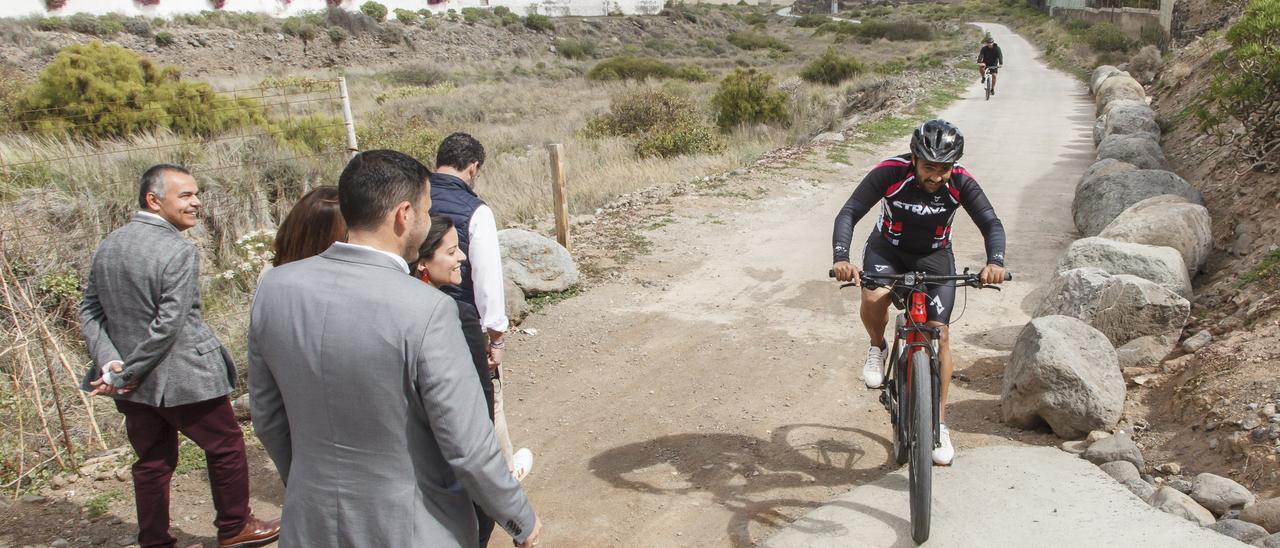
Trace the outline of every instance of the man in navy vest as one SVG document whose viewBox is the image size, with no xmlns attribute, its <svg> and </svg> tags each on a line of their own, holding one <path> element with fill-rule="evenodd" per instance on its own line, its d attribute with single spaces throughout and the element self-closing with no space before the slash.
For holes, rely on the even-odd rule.
<svg viewBox="0 0 1280 548">
<path fill-rule="evenodd" d="M 515 451 L 508 432 L 503 403 L 501 366 L 505 347 L 504 334 L 510 324 L 505 309 L 504 278 L 494 213 L 474 191 L 476 179 L 485 159 L 485 151 L 481 143 L 469 134 L 458 132 L 450 135 L 441 142 L 437 152 L 435 172 L 430 178 L 432 204 L 431 213 L 449 217 L 457 228 L 459 247 L 468 259 L 462 266 L 462 283 L 440 288 L 459 301 L 473 305 L 479 313 L 481 326 L 487 336 L 487 353 L 490 371 L 493 375 L 494 428 L 502 452 L 517 479 L 522 480 L 532 466 L 533 454 L 526 448 Z"/>
</svg>

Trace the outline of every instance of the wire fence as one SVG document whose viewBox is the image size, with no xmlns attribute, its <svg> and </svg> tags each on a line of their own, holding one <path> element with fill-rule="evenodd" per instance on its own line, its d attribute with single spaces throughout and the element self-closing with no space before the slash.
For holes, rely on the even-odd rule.
<svg viewBox="0 0 1280 548">
<path fill-rule="evenodd" d="M 69 469 L 88 453 L 119 443 L 119 421 L 102 417 L 106 399 L 96 402 L 77 389 L 89 362 L 78 336 L 77 310 L 95 247 L 108 233 L 126 223 L 137 208 L 138 178 L 147 167 L 159 163 L 181 164 L 191 169 L 201 189 L 201 223 L 185 233 L 202 251 L 201 286 L 204 315 L 214 332 L 242 359 L 249 300 L 259 271 L 266 262 L 275 227 L 299 196 L 316 185 L 333 184 L 350 147 L 346 137 L 352 121 L 342 82 L 290 79 L 224 92 L 198 112 L 183 113 L 194 127 L 217 127 L 216 121 L 229 115 L 250 121 L 222 132 L 178 131 L 161 126 L 141 134 L 101 140 L 82 136 L 102 111 L 50 108 L 14 113 L 17 130 L 0 136 L 0 405 L 11 411 L 0 416 L 0 486 L 17 495 L 36 478 L 58 468 Z M 142 117 L 155 115 L 155 106 L 133 107 L 126 102 L 98 106 L 127 111 Z M 40 133 L 31 120 L 59 129 L 56 136 Z"/>
</svg>

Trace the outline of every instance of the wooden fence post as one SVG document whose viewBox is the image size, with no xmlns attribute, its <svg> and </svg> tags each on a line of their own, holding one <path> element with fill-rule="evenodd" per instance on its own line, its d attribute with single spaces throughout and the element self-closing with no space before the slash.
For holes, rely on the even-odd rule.
<svg viewBox="0 0 1280 548">
<path fill-rule="evenodd" d="M 556 238 L 559 243 L 567 249 L 570 249 L 569 219 L 563 162 L 563 144 L 547 144 L 551 169 L 553 206 L 555 217 Z"/>
</svg>

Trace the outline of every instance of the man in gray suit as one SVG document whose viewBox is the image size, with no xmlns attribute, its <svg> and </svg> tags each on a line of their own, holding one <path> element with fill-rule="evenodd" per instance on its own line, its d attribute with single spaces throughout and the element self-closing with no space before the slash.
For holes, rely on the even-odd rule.
<svg viewBox="0 0 1280 548">
<path fill-rule="evenodd" d="M 542 526 L 500 453 L 453 299 L 407 274 L 430 225 L 429 169 L 400 152 L 377 150 L 356 154 L 339 178 L 339 205 L 348 227 L 348 243 L 337 242 L 321 255 L 277 267 L 265 275 L 256 292 L 250 323 L 249 356 L 251 404 L 254 426 L 286 485 L 281 545 L 287 547 L 472 547 L 477 545 L 477 523 L 472 501 L 480 506 L 522 546 L 535 546 Z"/>
<path fill-rule="evenodd" d="M 176 541 L 169 533 L 169 483 L 179 456 L 179 431 L 205 450 L 215 509 L 219 543 L 223 547 L 259 546 L 273 542 L 279 533 L 279 521 L 263 522 L 253 517 L 249 508 L 249 479 L 243 437 L 227 396 L 235 382 L 235 370 L 229 354 L 202 319 L 198 280 L 199 255 L 194 245 L 179 234 L 196 225 L 200 206 L 196 181 L 185 167 L 161 164 L 148 169 L 141 178 L 138 198 L 139 210 L 127 224 L 105 237 L 95 253 L 80 313 L 82 333 L 93 362 L 81 385 L 83 390 L 114 397 L 118 410 L 125 415 L 126 432 L 138 459 L 132 467 L 141 547 L 172 547 Z"/>
</svg>

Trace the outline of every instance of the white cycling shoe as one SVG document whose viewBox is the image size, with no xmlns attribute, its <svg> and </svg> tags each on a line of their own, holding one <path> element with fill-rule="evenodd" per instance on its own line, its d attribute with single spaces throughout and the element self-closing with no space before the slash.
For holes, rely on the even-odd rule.
<svg viewBox="0 0 1280 548">
<path fill-rule="evenodd" d="M 883 383 L 883 372 L 882 368 L 884 349 L 872 345 L 868 350 L 867 358 L 864 364 L 863 373 L 863 379 L 866 387 L 871 389 L 880 388 Z"/>
<path fill-rule="evenodd" d="M 940 424 L 939 431 L 939 447 L 932 450 L 932 457 L 934 464 L 938 465 L 947 466 L 951 465 L 955 455 L 955 451 L 950 438 L 948 427 L 944 424 Z"/>
</svg>

